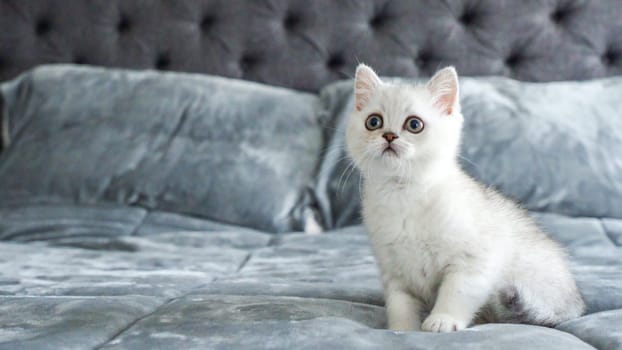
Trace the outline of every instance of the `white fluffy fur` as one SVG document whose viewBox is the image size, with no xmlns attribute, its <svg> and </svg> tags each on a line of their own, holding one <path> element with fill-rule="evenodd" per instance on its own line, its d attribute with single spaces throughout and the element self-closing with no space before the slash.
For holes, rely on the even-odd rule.
<svg viewBox="0 0 622 350">
<path fill-rule="evenodd" d="M 420 330 L 442 332 L 460 330 L 475 322 L 520 322 L 552 326 L 582 314 L 584 305 L 560 247 L 545 235 L 517 205 L 492 189 L 482 186 L 462 171 L 457 160 L 463 120 L 460 110 L 457 74 L 452 67 L 441 70 L 426 85 L 414 86 L 383 83 L 369 67 L 361 64 L 357 69 L 355 81 L 355 107 L 348 122 L 346 137 L 348 152 L 364 176 L 363 203 L 363 217 L 383 279 L 389 328 L 396 330 Z M 404 129 L 404 120 L 415 114 L 426 123 L 423 131 L 417 135 Z M 365 119 L 372 113 L 380 114 L 385 122 L 381 129 L 370 131 L 365 128 Z M 390 131 L 399 136 L 391 143 L 396 152 L 383 152 L 389 143 L 381 135 Z"/>
</svg>

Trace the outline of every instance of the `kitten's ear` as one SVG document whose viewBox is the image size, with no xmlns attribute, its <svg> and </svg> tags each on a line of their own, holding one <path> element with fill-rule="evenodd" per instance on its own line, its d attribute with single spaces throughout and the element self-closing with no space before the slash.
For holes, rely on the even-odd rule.
<svg viewBox="0 0 622 350">
<path fill-rule="evenodd" d="M 438 108 L 439 108 L 444 115 L 450 115 L 455 111 L 459 111 L 459 89 L 458 76 L 455 68 L 450 66 L 438 71 L 430 80 L 427 84 L 427 87 L 431 93 L 433 98 L 433 104 Z"/>
<path fill-rule="evenodd" d="M 377 87 L 382 84 L 381 80 L 371 68 L 363 64 L 359 64 L 356 70 L 355 77 L 354 91 L 355 97 L 355 107 L 357 111 L 361 111 L 364 107 L 369 101 L 372 95 Z"/>
</svg>

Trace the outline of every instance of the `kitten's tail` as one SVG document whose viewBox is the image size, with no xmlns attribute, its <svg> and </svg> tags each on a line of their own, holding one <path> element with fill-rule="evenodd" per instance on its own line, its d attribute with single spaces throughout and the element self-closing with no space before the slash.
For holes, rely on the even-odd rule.
<svg viewBox="0 0 622 350">
<path fill-rule="evenodd" d="M 526 297 L 520 293 L 518 289 L 513 286 L 503 290 L 484 307 L 478 315 L 477 323 L 506 323 L 529 324 L 538 325 L 548 327 L 554 327 L 567 320 L 579 317 L 584 313 L 585 305 L 578 291 L 571 296 L 571 300 L 568 301 L 563 311 L 559 310 L 556 312 L 545 312 L 531 305 Z"/>
</svg>

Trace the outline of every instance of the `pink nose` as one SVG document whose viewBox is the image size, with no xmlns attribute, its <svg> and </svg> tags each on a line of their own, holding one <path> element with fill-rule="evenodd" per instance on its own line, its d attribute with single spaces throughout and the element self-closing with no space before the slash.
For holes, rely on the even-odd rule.
<svg viewBox="0 0 622 350">
<path fill-rule="evenodd" d="M 399 138 L 395 133 L 391 132 L 386 132 L 381 136 L 384 138 L 390 143 L 395 139 Z"/>
</svg>

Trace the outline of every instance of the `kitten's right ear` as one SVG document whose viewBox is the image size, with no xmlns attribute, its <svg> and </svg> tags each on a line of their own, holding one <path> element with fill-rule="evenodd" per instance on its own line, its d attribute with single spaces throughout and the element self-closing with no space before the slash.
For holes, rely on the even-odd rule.
<svg viewBox="0 0 622 350">
<path fill-rule="evenodd" d="M 377 87 L 382 84 L 381 80 L 373 70 L 365 64 L 359 64 L 356 70 L 355 77 L 354 91 L 355 97 L 355 107 L 357 111 L 361 111 L 368 102 Z"/>
<path fill-rule="evenodd" d="M 427 84 L 427 87 L 432 95 L 434 105 L 439 108 L 444 115 L 450 115 L 455 111 L 459 111 L 460 106 L 459 103 L 459 86 L 457 73 L 454 67 L 450 66 L 440 70 L 433 76 Z"/>
</svg>

